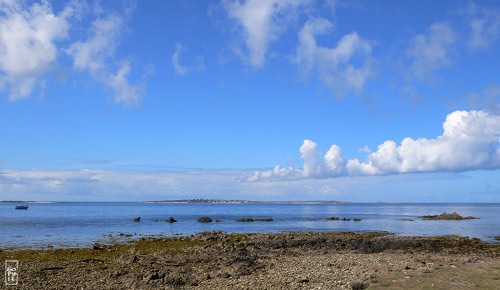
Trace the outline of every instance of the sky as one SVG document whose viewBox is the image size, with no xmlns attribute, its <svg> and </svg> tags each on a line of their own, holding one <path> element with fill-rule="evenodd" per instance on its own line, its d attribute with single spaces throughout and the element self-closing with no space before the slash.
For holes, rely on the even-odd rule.
<svg viewBox="0 0 500 290">
<path fill-rule="evenodd" d="M 0 0 L 0 200 L 109 201 L 133 201 L 190 198 L 214 198 L 264 200 L 329 200 L 363 202 L 500 202 L 500 5 L 498 1 L 303 0 L 131 1 L 38 1 Z"/>
</svg>

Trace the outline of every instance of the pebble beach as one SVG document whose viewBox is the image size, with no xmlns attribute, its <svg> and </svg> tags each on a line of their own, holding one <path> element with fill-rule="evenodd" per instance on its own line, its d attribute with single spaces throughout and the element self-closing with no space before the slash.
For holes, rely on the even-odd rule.
<svg viewBox="0 0 500 290">
<path fill-rule="evenodd" d="M 228 234 L 220 232 L 204 232 L 196 235 L 177 237 L 146 237 L 119 244 L 96 244 L 91 248 L 74 248 L 39 250 L 17 250 L 0 252 L 1 260 L 19 260 L 19 284 L 6 289 L 405 289 L 497 289 L 500 275 L 500 243 L 485 243 L 481 240 L 455 236 L 431 237 L 410 237 L 396 236 L 385 233 L 283 233 L 261 234 Z"/>
</svg>

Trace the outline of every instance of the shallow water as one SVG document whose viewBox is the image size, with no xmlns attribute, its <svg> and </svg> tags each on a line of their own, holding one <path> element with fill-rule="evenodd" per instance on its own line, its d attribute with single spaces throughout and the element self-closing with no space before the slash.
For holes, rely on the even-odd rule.
<svg viewBox="0 0 500 290">
<path fill-rule="evenodd" d="M 492 242 L 492 236 L 500 236 L 500 204 L 385 204 L 381 203 L 369 204 L 291 204 L 271 203 L 253 204 L 187 203 L 32 203 L 28 210 L 14 210 L 15 203 L 0 203 L 0 248 L 46 248 L 48 244 L 57 247 L 88 246 L 97 241 L 108 241 L 119 238 L 119 233 L 130 233 L 137 237 L 143 235 L 188 235 L 204 231 L 245 232 L 319 231 L 352 231 L 356 232 L 375 231 L 386 231 L 401 235 L 457 235 L 475 237 Z M 464 216 L 472 216 L 480 218 L 476 220 L 452 221 L 421 221 L 418 216 L 455 211 Z M 242 217 L 272 217 L 274 222 L 259 222 L 243 223 L 234 221 Z M 344 221 L 328 221 L 324 219 L 330 216 L 353 218 L 361 218 L 362 222 Z M 224 222 L 206 224 L 196 222 L 199 216 L 210 216 L 213 220 L 220 219 Z M 172 224 L 163 221 L 171 216 L 179 221 Z M 132 222 L 133 217 L 142 216 L 141 222 Z M 412 219 L 415 221 L 405 221 L 401 219 Z"/>
</svg>

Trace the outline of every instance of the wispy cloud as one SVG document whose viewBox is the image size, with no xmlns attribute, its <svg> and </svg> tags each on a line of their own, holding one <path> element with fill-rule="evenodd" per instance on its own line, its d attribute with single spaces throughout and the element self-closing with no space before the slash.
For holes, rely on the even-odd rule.
<svg viewBox="0 0 500 290">
<path fill-rule="evenodd" d="M 176 46 L 176 49 L 172 56 L 172 63 L 174 67 L 175 73 L 179 75 L 183 75 L 187 73 L 188 69 L 189 68 L 180 64 L 180 57 L 182 46 L 182 45 L 178 43 Z"/>
<path fill-rule="evenodd" d="M 495 8 L 485 7 L 480 6 L 473 2 L 470 2 L 464 9 L 466 20 L 471 30 L 471 32 L 467 44 L 469 48 L 475 50 L 488 48 L 498 37 L 500 33 L 500 10 Z"/>
<path fill-rule="evenodd" d="M 58 56 L 58 42 L 67 37 L 70 25 L 69 20 L 74 12 L 73 6 L 67 4 L 60 13 L 54 13 L 50 4 L 45 1 L 27 6 L 21 1 L 0 1 L 0 89 L 8 89 L 10 100 L 17 100 L 28 97 L 32 92 L 35 86 L 40 85 L 43 81 L 43 77 L 51 68 Z"/>
<path fill-rule="evenodd" d="M 408 137 L 402 140 L 399 145 L 390 139 L 378 146 L 377 150 L 369 154 L 366 161 L 355 159 L 346 160 L 340 148 L 336 145 L 332 145 L 326 154 L 322 157 L 315 142 L 310 140 L 305 140 L 300 150 L 304 165 L 302 169 L 277 167 L 273 170 L 256 172 L 248 180 L 253 181 L 273 179 L 327 178 L 348 175 L 353 176 L 376 175 L 385 175 L 407 173 L 444 171 L 456 172 L 483 169 L 500 169 L 500 115 L 485 111 L 456 111 L 449 114 L 443 124 L 443 134 L 433 139 L 422 138 L 414 139 Z"/>
<path fill-rule="evenodd" d="M 198 72 L 202 71 L 205 69 L 204 58 L 200 56 L 196 57 L 194 64 L 190 66 L 182 65 L 180 62 L 181 52 L 183 49 L 183 45 L 179 43 L 176 44 L 176 49 L 173 54 L 172 57 L 172 64 L 174 68 L 175 73 L 178 75 L 184 75 L 188 73 L 193 71 Z"/>
<path fill-rule="evenodd" d="M 143 89 L 141 85 L 131 84 L 128 78 L 131 71 L 130 63 L 126 60 L 117 61 L 115 58 L 115 51 L 120 38 L 120 34 L 124 27 L 124 21 L 127 16 L 111 12 L 105 12 L 92 22 L 89 34 L 85 40 L 78 41 L 70 45 L 66 52 L 73 57 L 73 64 L 75 69 L 88 71 L 91 76 L 98 81 L 113 90 L 115 102 L 132 106 L 137 105 L 142 98 L 143 94 Z M 128 7 L 125 13 L 129 13 L 132 8 Z M 116 66 L 116 72 L 112 71 L 114 66 Z"/>
<path fill-rule="evenodd" d="M 124 28 L 126 19 L 133 9 L 130 5 L 124 8 L 122 13 L 108 11 L 97 4 L 93 10 L 83 3 L 72 1 L 65 5 L 59 13 L 54 12 L 49 2 L 45 1 L 28 5 L 21 1 L 0 1 L 0 90 L 8 90 L 10 100 L 17 100 L 29 97 L 37 86 L 43 89 L 44 81 L 57 65 L 58 56 L 67 52 L 73 59 L 73 68 L 77 71 L 88 71 L 91 76 L 106 87 L 113 91 L 115 102 L 133 106 L 141 100 L 143 93 L 142 85 L 132 84 L 129 80 L 132 67 L 127 59 L 117 59 L 115 55 L 116 49 L 121 39 L 121 32 Z M 89 23 L 89 27 L 82 27 Z M 83 34 L 85 39 L 81 38 Z"/>
<path fill-rule="evenodd" d="M 344 94 L 346 90 L 351 89 L 359 93 L 362 89 L 367 79 L 372 75 L 371 58 L 371 44 L 354 32 L 344 35 L 337 43 L 335 47 L 326 47 L 318 45 L 316 41 L 316 35 L 324 34 L 332 30 L 333 26 L 331 22 L 322 18 L 315 18 L 307 21 L 298 34 L 299 44 L 294 62 L 298 64 L 302 75 L 307 76 L 314 73 L 322 82 L 330 88 L 335 95 L 340 96 Z M 359 65 L 353 65 L 355 59 Z"/>
<path fill-rule="evenodd" d="M 230 18 L 235 20 L 241 29 L 238 34 L 243 43 L 246 50 L 245 52 L 241 52 L 241 45 L 238 46 L 239 52 L 245 62 L 254 67 L 260 67 L 264 65 L 269 45 L 274 41 L 279 38 L 280 34 L 284 31 L 293 15 L 301 6 L 306 5 L 312 1 L 290 0 L 237 0 L 233 1 L 223 1 L 223 6 Z"/>
<path fill-rule="evenodd" d="M 430 74 L 435 71 L 451 64 L 451 55 L 457 40 L 456 34 L 450 25 L 446 23 L 433 23 L 428 29 L 427 33 L 415 36 L 411 41 L 410 45 L 406 51 L 411 63 L 411 72 L 413 77 L 422 80 L 428 79 Z"/>
<path fill-rule="evenodd" d="M 485 110 L 493 112 L 500 114 L 500 85 L 496 84 L 491 84 L 481 91 L 474 91 L 467 93 L 465 98 L 462 102 L 458 102 L 454 99 L 449 101 L 452 105 L 453 108 L 461 108 L 472 109 L 485 108 Z"/>
<path fill-rule="evenodd" d="M 366 153 L 370 153 L 372 152 L 370 148 L 369 147 L 365 145 L 365 146 L 362 147 L 358 149 L 358 151 Z"/>
</svg>

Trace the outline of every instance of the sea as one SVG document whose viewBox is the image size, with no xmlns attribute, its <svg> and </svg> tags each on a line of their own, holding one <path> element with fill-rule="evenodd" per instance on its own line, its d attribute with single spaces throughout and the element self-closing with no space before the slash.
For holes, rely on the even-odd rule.
<svg viewBox="0 0 500 290">
<path fill-rule="evenodd" d="M 125 242 L 142 237 L 191 235 L 206 231 L 220 231 L 228 233 L 324 232 L 387 232 L 397 235 L 433 236 L 438 235 L 457 235 L 478 238 L 484 241 L 495 242 L 494 236 L 500 236 L 500 203 L 465 204 L 425 203 L 353 203 L 339 204 L 316 202 L 204 203 L 97 202 L 29 203 L 29 210 L 14 210 L 17 203 L 0 202 L 0 249 L 33 249 L 79 247 L 88 247 L 97 242 L 104 243 Z M 437 214 L 457 212 L 463 216 L 473 216 L 479 219 L 455 221 L 437 221 L 421 220 L 419 216 Z M 237 222 L 236 219 L 245 218 L 272 218 L 273 222 Z M 347 221 L 330 221 L 325 218 L 334 216 L 344 218 L 360 218 L 361 222 Z M 200 223 L 196 220 L 203 215 L 222 222 Z M 164 222 L 170 216 L 178 221 L 174 223 Z M 137 217 L 141 217 L 140 223 L 132 220 Z"/>
</svg>

